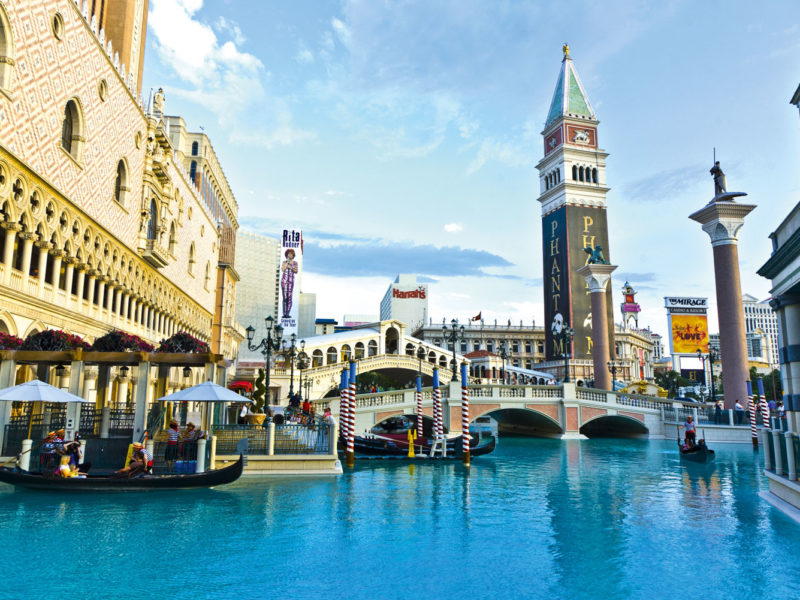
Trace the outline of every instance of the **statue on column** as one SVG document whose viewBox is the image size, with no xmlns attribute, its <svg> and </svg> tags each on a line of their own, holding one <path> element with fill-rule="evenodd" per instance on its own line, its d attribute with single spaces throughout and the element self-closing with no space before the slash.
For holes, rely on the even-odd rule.
<svg viewBox="0 0 800 600">
<path fill-rule="evenodd" d="M 712 176 L 714 181 L 715 191 L 715 196 L 727 193 L 726 177 L 720 166 L 720 162 L 716 161 L 714 165 L 710 170 Z"/>
<path fill-rule="evenodd" d="M 609 262 L 605 259 L 602 246 L 596 245 L 594 249 L 589 246 L 585 247 L 584 251 L 591 256 L 587 259 L 587 264 L 609 264 Z"/>
</svg>

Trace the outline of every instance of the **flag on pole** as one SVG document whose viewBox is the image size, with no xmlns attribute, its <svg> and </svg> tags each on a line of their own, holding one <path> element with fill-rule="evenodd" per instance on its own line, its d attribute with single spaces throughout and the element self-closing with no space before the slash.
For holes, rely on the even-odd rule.
<svg viewBox="0 0 800 600">
<path fill-rule="evenodd" d="M 475 316 L 471 318 L 471 321 L 480 321 L 481 319 L 482 311 Z"/>
</svg>

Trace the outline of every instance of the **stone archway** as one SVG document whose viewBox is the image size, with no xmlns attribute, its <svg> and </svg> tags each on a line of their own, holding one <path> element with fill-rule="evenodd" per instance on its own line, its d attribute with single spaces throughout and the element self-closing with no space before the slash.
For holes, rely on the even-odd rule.
<svg viewBox="0 0 800 600">
<path fill-rule="evenodd" d="M 597 416 L 586 421 L 580 428 L 580 433 L 590 438 L 606 437 L 607 438 L 635 438 L 640 437 L 644 438 L 648 437 L 649 431 L 642 421 L 632 416 L 616 414 L 618 415 L 603 415 Z"/>
<path fill-rule="evenodd" d="M 473 412 L 471 407 L 470 415 L 473 419 L 479 416 L 490 416 L 498 422 L 498 434 L 503 435 L 510 435 L 551 438 L 559 437 L 565 432 L 560 424 L 550 416 L 540 411 L 527 408 L 494 408 L 478 414 Z M 474 407 L 479 408 L 480 404 Z"/>
<path fill-rule="evenodd" d="M 398 354 L 399 334 L 397 329 L 392 326 L 387 329 L 385 334 L 384 341 L 385 354 Z"/>
</svg>

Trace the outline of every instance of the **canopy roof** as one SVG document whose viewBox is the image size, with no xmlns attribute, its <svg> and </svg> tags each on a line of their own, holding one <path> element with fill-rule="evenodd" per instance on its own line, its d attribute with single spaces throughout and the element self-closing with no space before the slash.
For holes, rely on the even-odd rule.
<svg viewBox="0 0 800 600">
<path fill-rule="evenodd" d="M 94 402 L 72 394 L 41 381 L 37 380 L 34 380 L 5 389 L 0 390 L 0 401 L 42 402 L 55 403 L 71 403 L 76 402 L 93 404 Z"/>
<path fill-rule="evenodd" d="M 253 403 L 254 401 L 248 398 L 212 382 L 208 381 L 158 399 L 158 401 L 169 402 L 177 402 L 181 401 L 194 402 L 222 402 Z"/>
</svg>

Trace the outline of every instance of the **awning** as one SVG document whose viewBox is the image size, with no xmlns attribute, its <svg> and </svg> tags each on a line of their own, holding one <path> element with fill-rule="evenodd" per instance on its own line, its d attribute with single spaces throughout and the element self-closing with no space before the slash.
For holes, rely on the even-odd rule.
<svg viewBox="0 0 800 600">
<path fill-rule="evenodd" d="M 248 381 L 238 380 L 240 381 L 235 381 L 229 384 L 228 387 L 229 389 L 234 390 L 242 389 L 250 393 L 253 389 L 253 384 Z"/>
</svg>

